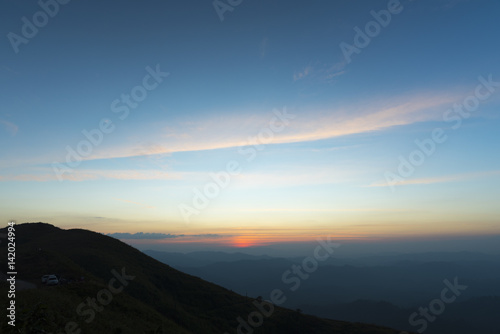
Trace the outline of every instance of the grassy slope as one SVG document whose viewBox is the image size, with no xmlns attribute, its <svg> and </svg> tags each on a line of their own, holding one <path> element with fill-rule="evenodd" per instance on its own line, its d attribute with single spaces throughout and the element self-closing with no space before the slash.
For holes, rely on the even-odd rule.
<svg viewBox="0 0 500 334">
<path fill-rule="evenodd" d="M 94 232 L 83 230 L 62 230 L 47 224 L 36 223 L 16 225 L 17 266 L 18 278 L 35 283 L 41 287 L 37 289 L 17 292 L 18 322 L 16 329 L 25 328 L 21 333 L 40 333 L 36 329 L 43 329 L 47 333 L 65 333 L 64 326 L 69 321 L 75 321 L 84 333 L 206 333 L 236 333 L 237 317 L 247 318 L 248 314 L 256 310 L 252 304 L 253 299 L 243 297 L 226 289 L 178 271 L 147 256 L 139 251 L 115 239 Z M 373 326 L 321 319 L 276 307 L 275 312 L 253 333 L 375 333 L 397 334 L 398 331 Z M 127 275 L 136 276 L 121 293 L 115 295 L 113 301 L 89 323 L 84 322 L 88 318 L 77 315 L 76 307 L 89 297 L 94 298 L 113 276 L 112 269 L 121 272 L 123 267 Z M 85 277 L 85 282 L 53 287 L 40 286 L 40 276 L 48 273 L 54 273 L 69 278 Z M 0 255 L 1 268 L 5 269 L 6 247 L 2 244 Z M 2 332 L 9 332 L 5 316 L 1 316 L 0 327 Z M 7 285 L 2 282 L 2 291 L 6 291 Z"/>
</svg>

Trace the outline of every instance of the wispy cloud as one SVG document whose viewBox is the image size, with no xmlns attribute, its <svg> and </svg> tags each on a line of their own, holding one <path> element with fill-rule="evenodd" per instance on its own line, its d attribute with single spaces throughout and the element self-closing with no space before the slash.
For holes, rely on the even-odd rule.
<svg viewBox="0 0 500 334">
<path fill-rule="evenodd" d="M 396 97 L 382 98 L 361 103 L 354 103 L 338 106 L 312 108 L 288 111 L 296 116 L 282 132 L 275 133 L 273 139 L 265 144 L 285 144 L 314 141 L 365 133 L 382 131 L 393 127 L 440 119 L 444 111 L 457 101 L 463 98 L 462 94 L 452 93 L 421 93 Z M 248 138 L 256 138 L 262 129 L 269 128 L 270 120 L 275 116 L 269 111 L 246 111 L 223 116 L 209 117 L 202 119 L 179 121 L 162 126 L 155 123 L 156 130 L 143 135 L 144 129 L 139 127 L 137 131 L 141 131 L 141 138 L 147 143 L 155 143 L 146 145 L 133 142 L 128 138 L 124 138 L 117 144 L 99 147 L 86 160 L 96 160 L 148 156 L 164 169 L 169 165 L 162 159 L 153 159 L 157 157 L 164 157 L 174 153 L 236 148 L 251 145 Z M 161 180 L 178 178 L 183 176 L 165 171 L 142 171 L 134 170 L 122 171 L 82 170 L 78 169 L 71 173 L 67 173 L 62 177 L 67 180 L 76 181 L 105 178 L 116 179 L 148 180 L 155 179 Z M 56 180 L 51 169 L 48 173 L 4 175 L 0 177 L 0 181 L 12 180 L 23 181 L 47 181 Z M 58 152 L 58 157 L 53 157 L 48 161 L 37 161 L 38 165 L 55 161 L 64 161 L 65 152 Z"/>
<path fill-rule="evenodd" d="M 261 173 L 252 172 L 244 173 L 234 177 L 235 183 L 238 187 L 253 188 L 280 187 L 285 187 L 301 185 L 320 185 L 349 182 L 354 180 L 356 176 L 358 176 L 360 172 L 355 170 L 338 169 L 331 166 L 321 167 L 317 167 L 308 166 L 307 170 L 293 169 L 286 171 L 281 171 Z"/>
<path fill-rule="evenodd" d="M 107 236 L 110 236 L 117 239 L 166 239 L 182 237 L 185 235 L 176 235 L 160 233 L 147 233 L 139 232 L 134 234 L 128 233 L 108 233 Z"/>
<path fill-rule="evenodd" d="M 494 171 L 485 171 L 469 173 L 451 175 L 435 177 L 408 179 L 395 184 L 396 186 L 417 185 L 427 185 L 431 184 L 444 183 L 466 181 L 476 179 L 496 176 L 500 176 L 500 170 L 496 170 Z M 370 187 L 387 187 L 391 186 L 385 181 L 379 181 L 367 186 Z"/>
<path fill-rule="evenodd" d="M 347 60 L 343 60 L 336 63 L 331 66 L 324 69 L 323 71 L 326 81 L 329 81 L 335 77 L 339 76 L 346 73 Z"/>
<path fill-rule="evenodd" d="M 269 38 L 265 37 L 261 42 L 259 47 L 260 55 L 261 58 L 265 58 L 266 57 L 269 46 Z"/>
<path fill-rule="evenodd" d="M 17 125 L 11 122 L 5 120 L 1 120 L 0 118 L 0 124 L 3 125 L 4 129 L 8 132 L 13 136 L 16 135 L 19 129 Z"/>
<path fill-rule="evenodd" d="M 295 72 L 293 76 L 293 82 L 305 79 L 309 79 L 317 83 L 328 83 L 332 82 L 332 79 L 345 73 L 346 71 L 347 62 L 345 60 L 339 62 L 332 65 L 322 65 L 320 64 L 308 65 L 304 68 L 300 70 Z"/>
<path fill-rule="evenodd" d="M 204 239 L 213 238 L 215 239 L 223 237 L 223 236 L 216 234 L 204 234 L 190 235 L 180 234 L 174 235 L 176 234 L 154 233 L 147 233 L 139 232 L 134 234 L 128 233 L 109 233 L 106 235 L 114 238 L 121 239 L 149 239 L 158 240 L 165 239 L 188 238 L 202 238 Z"/>
<path fill-rule="evenodd" d="M 344 183 L 352 180 L 361 172 L 353 169 L 336 169 L 331 166 L 323 167 L 309 167 L 302 169 L 300 167 L 283 171 L 281 170 L 273 172 L 247 172 L 233 176 L 233 181 L 236 187 L 241 188 L 247 188 L 264 187 L 266 188 L 316 184 Z M 78 182 L 100 180 L 152 181 L 159 180 L 167 181 L 172 180 L 182 180 L 186 182 L 201 183 L 206 182 L 207 171 L 187 172 L 164 172 L 156 170 L 83 170 L 75 169 L 70 173 L 66 173 L 61 176 L 66 181 Z M 27 173 L 16 175 L 0 175 L 0 182 L 14 181 L 25 182 L 51 182 L 58 181 L 57 176 L 50 170 L 44 168 L 42 173 L 34 168 L 33 173 Z M 156 207 L 142 203 L 120 198 L 114 198 L 114 200 L 135 205 L 140 206 L 146 209 L 155 209 Z"/>
<path fill-rule="evenodd" d="M 281 208 L 232 208 L 231 211 L 244 212 L 291 212 L 298 213 L 302 212 L 304 213 L 325 212 L 329 213 L 336 212 L 407 212 L 407 210 L 399 209 L 391 209 L 369 208 L 353 208 L 331 209 L 305 208 L 286 207 Z"/>
<path fill-rule="evenodd" d="M 339 112 L 333 114 L 326 112 L 316 117 L 307 119 L 302 119 L 298 122 L 293 123 L 288 131 L 282 136 L 276 139 L 275 143 L 288 143 L 313 141 L 356 134 L 379 131 L 396 126 L 406 125 L 424 121 L 437 120 L 442 114 L 444 106 L 448 106 L 457 99 L 449 96 L 419 96 L 400 102 L 390 102 L 383 105 L 375 106 L 369 106 L 360 110 L 353 110 L 345 109 Z"/>
<path fill-rule="evenodd" d="M 75 169 L 75 170 L 61 175 L 62 179 L 66 181 L 81 181 L 105 179 L 128 180 L 176 180 L 181 179 L 188 173 L 168 172 L 153 170 L 83 170 Z M 34 181 L 41 182 L 58 181 L 56 174 L 50 169 L 36 169 L 32 173 L 0 175 L 0 182 L 13 181 Z"/>
<path fill-rule="evenodd" d="M 461 98 L 456 94 L 427 94 L 422 94 L 385 99 L 380 101 L 371 101 L 365 104 L 311 110 L 289 111 L 297 116 L 284 131 L 275 134 L 271 144 L 282 144 L 314 141 L 356 134 L 379 131 L 396 126 L 406 125 L 425 121 L 438 120 L 449 106 Z M 249 145 L 248 138 L 257 136 L 262 129 L 268 127 L 273 114 L 269 113 L 239 114 L 225 118 L 220 117 L 189 122 L 183 124 L 179 123 L 177 127 L 170 126 L 161 133 L 152 135 L 146 140 L 158 143 L 154 148 L 153 154 L 170 154 L 180 152 L 186 152 L 233 148 Z M 148 150 L 134 146 L 122 145 L 97 152 L 87 160 L 120 158 L 144 155 L 148 155 Z"/>
<path fill-rule="evenodd" d="M 295 72 L 293 76 L 293 80 L 296 81 L 300 80 L 310 75 L 314 70 L 312 66 L 308 65 L 303 70 Z"/>
</svg>

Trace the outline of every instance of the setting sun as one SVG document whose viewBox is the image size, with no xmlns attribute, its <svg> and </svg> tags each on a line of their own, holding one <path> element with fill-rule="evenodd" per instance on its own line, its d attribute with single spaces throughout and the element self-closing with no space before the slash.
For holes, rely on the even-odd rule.
<svg viewBox="0 0 500 334">
<path fill-rule="evenodd" d="M 258 243 L 254 238 L 247 236 L 237 236 L 235 237 L 234 237 L 231 243 L 231 245 L 237 248 L 244 248 L 254 246 L 258 244 Z"/>
</svg>

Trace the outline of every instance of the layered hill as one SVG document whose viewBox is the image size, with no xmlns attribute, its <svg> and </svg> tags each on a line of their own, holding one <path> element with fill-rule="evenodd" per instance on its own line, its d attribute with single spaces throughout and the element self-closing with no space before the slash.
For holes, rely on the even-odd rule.
<svg viewBox="0 0 500 334">
<path fill-rule="evenodd" d="M 16 328 L 7 324 L 8 319 L 4 314 L 0 319 L 0 329 L 2 333 L 69 333 L 73 334 L 96 333 L 116 334 L 123 333 L 193 333 L 197 334 L 224 333 L 256 333 L 289 334 L 293 333 L 398 334 L 396 330 L 364 324 L 329 320 L 303 314 L 297 310 L 285 309 L 260 300 L 245 297 L 196 277 L 181 272 L 146 255 L 134 248 L 118 240 L 92 231 L 78 229 L 64 230 L 42 222 L 16 225 L 16 260 L 17 279 L 35 284 L 36 288 L 16 291 Z M 55 286 L 44 286 L 39 279 L 46 274 L 57 274 L 66 283 Z M 0 266 L 5 272 L 7 258 L 6 241 L 2 240 L 0 254 Z M 8 285 L 2 281 L 2 296 L 6 295 Z M 0 233 L 6 233 L 6 229 L 1 229 Z"/>
</svg>

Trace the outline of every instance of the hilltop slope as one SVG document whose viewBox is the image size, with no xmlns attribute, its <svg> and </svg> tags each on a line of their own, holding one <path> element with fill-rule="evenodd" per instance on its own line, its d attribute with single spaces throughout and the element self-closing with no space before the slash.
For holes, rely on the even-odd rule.
<svg viewBox="0 0 500 334">
<path fill-rule="evenodd" d="M 123 242 L 101 234 L 81 229 L 63 230 L 48 224 L 38 223 L 16 225 L 16 252 L 17 278 L 37 284 L 37 288 L 16 292 L 17 318 L 16 329 L 21 333 L 165 333 L 237 333 L 238 317 L 247 320 L 249 314 L 258 310 L 254 299 L 243 297 L 224 288 L 183 273 L 155 260 Z M 395 330 L 368 325 L 322 319 L 275 306 L 270 317 L 262 317 L 263 325 L 244 329 L 241 333 L 349 333 L 398 334 Z M 40 277 L 45 274 L 56 274 L 74 282 L 63 285 L 50 287 L 40 285 Z M 13 329 L 6 324 L 7 317 L 2 316 L 0 326 L 2 333 L 8 333 Z M 6 248 L 3 242 L 0 253 L 0 264 L 5 268 Z M 260 302 L 261 307 L 268 310 L 273 306 Z M 2 291 L 6 291 L 7 285 L 2 281 Z"/>
</svg>

